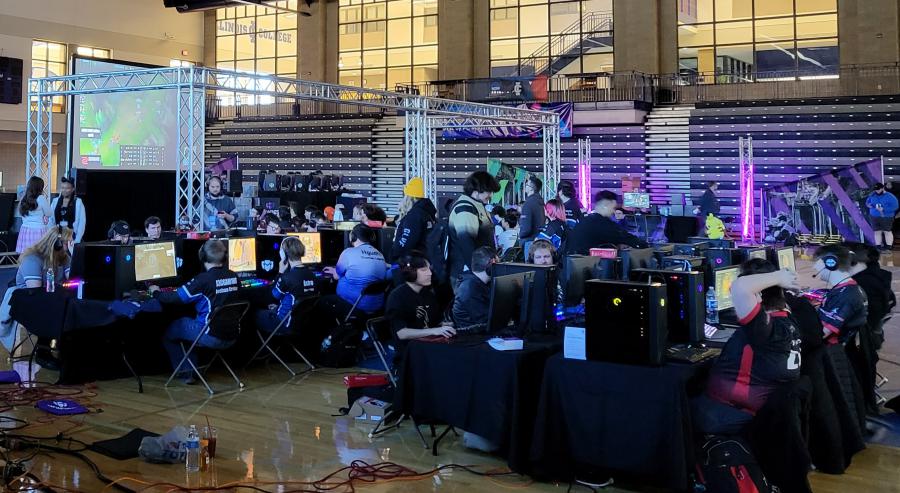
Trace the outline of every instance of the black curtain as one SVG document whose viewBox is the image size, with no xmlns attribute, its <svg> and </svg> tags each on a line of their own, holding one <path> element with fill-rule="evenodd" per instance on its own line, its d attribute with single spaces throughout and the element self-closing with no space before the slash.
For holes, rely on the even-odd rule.
<svg viewBox="0 0 900 493">
<path fill-rule="evenodd" d="M 176 187 L 174 171 L 126 171 L 78 170 L 79 179 L 77 192 L 83 201 L 86 209 L 87 223 L 84 241 L 105 241 L 110 224 L 116 220 L 126 220 L 131 227 L 134 236 L 143 236 L 143 223 L 146 218 L 153 215 L 160 217 L 164 230 L 173 229 L 175 220 L 175 191 Z"/>
</svg>

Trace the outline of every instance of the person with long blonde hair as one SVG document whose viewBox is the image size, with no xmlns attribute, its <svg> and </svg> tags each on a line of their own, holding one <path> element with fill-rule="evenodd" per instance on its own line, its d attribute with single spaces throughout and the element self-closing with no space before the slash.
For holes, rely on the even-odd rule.
<svg viewBox="0 0 900 493">
<path fill-rule="evenodd" d="M 390 257 L 394 261 L 414 251 L 422 252 L 426 250 L 425 242 L 429 231 L 435 224 L 437 211 L 432 201 L 425 197 L 424 181 L 418 177 L 413 177 L 404 187 L 404 197 L 400 203 L 396 231 Z"/>
</svg>

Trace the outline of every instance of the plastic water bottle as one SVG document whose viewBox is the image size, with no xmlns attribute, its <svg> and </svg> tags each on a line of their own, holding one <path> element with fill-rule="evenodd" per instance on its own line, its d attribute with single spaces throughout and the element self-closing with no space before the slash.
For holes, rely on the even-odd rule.
<svg viewBox="0 0 900 493">
<path fill-rule="evenodd" d="M 45 289 L 47 293 L 55 292 L 55 273 L 52 267 L 47 270 L 45 277 Z"/>
<path fill-rule="evenodd" d="M 189 472 L 196 472 L 200 470 L 200 439 L 195 425 L 191 425 L 189 431 L 186 443 L 186 470 Z"/>
<path fill-rule="evenodd" d="M 719 320 L 718 309 L 718 304 L 715 289 L 710 285 L 706 295 L 706 323 L 711 324 L 718 324 Z"/>
</svg>

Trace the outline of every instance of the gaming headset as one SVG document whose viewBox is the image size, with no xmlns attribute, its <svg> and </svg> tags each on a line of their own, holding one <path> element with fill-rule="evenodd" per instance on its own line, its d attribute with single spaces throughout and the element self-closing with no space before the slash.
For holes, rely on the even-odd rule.
<svg viewBox="0 0 900 493">
<path fill-rule="evenodd" d="M 823 262 L 824 268 L 830 271 L 834 271 L 838 270 L 839 260 L 837 256 L 833 254 L 826 254 L 820 258 Z"/>
<path fill-rule="evenodd" d="M 115 229 L 119 226 L 124 225 L 128 226 L 127 222 L 121 220 L 117 220 L 112 223 L 107 233 L 107 236 L 108 240 L 112 240 L 115 236 L 116 234 Z"/>
</svg>

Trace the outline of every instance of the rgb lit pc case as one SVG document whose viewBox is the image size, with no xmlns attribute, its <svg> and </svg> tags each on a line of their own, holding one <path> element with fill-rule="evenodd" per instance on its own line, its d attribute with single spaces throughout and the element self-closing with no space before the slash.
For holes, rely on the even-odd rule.
<svg viewBox="0 0 900 493">
<path fill-rule="evenodd" d="M 75 249 L 70 278 L 84 280 L 83 296 L 88 299 L 105 300 L 121 299 L 124 293 L 135 288 L 134 246 L 128 245 L 115 245 L 107 243 L 78 243 Z"/>
<path fill-rule="evenodd" d="M 666 270 L 638 269 L 630 272 L 630 280 L 636 282 L 661 282 L 666 285 L 667 305 L 667 321 L 668 341 L 672 343 L 695 343 L 703 341 L 704 337 L 706 284 L 704 282 L 704 273 L 695 271 L 683 272 Z"/>
<path fill-rule="evenodd" d="M 588 360 L 592 360 L 641 365 L 657 366 L 663 364 L 667 335 L 666 286 L 660 283 L 638 283 L 618 281 L 591 280 L 585 283 L 586 348 Z"/>
</svg>

